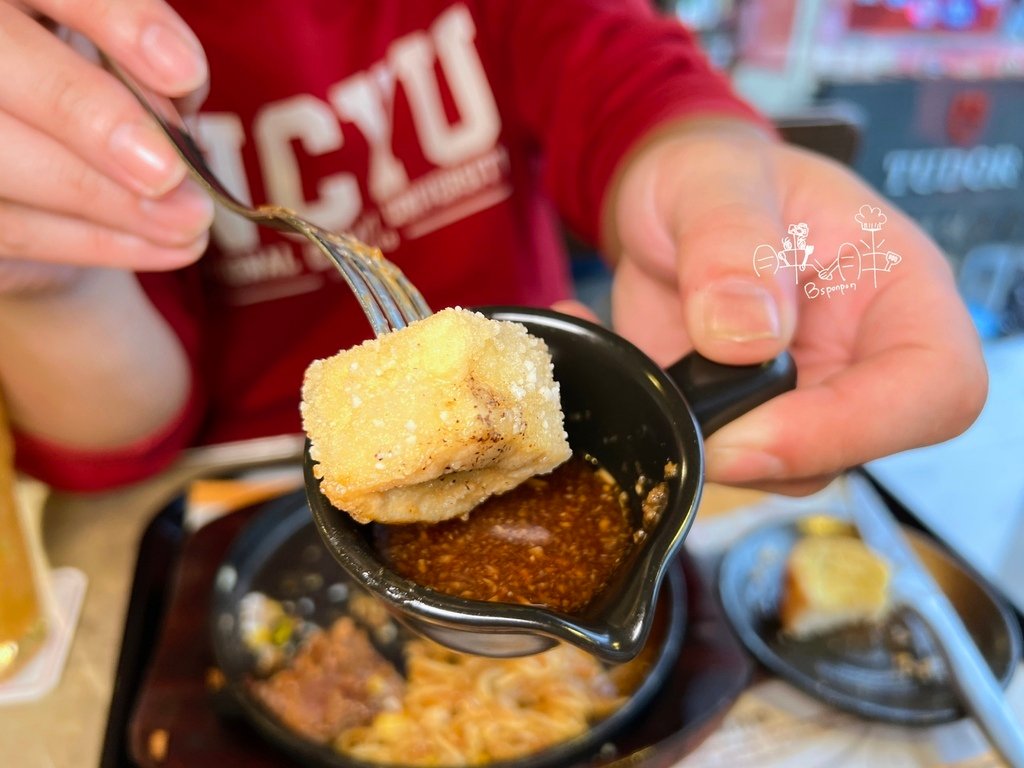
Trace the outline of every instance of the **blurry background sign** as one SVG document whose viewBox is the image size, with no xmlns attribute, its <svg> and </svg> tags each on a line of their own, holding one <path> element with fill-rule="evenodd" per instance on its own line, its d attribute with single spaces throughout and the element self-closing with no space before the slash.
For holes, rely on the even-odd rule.
<svg viewBox="0 0 1024 768">
<path fill-rule="evenodd" d="M 861 175 L 902 209 L 917 219 L 958 264 L 974 247 L 995 242 L 1024 243 L 1024 122 L 1020 119 L 1024 97 L 1024 80 L 1002 80 L 964 81 L 941 79 L 828 84 L 823 87 L 822 97 L 856 102 L 864 114 L 864 128 L 855 167 Z"/>
</svg>

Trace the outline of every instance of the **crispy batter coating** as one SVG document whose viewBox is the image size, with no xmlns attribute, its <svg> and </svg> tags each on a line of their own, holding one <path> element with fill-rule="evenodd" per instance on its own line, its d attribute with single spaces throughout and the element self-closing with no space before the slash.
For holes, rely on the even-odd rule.
<svg viewBox="0 0 1024 768">
<path fill-rule="evenodd" d="M 795 637 L 805 638 L 851 624 L 876 622 L 882 619 L 889 609 L 889 591 L 890 571 L 888 563 L 872 552 L 859 538 L 843 535 L 812 535 L 801 538 L 794 546 L 787 560 L 785 584 L 780 607 L 780 618 L 784 632 Z"/>
<path fill-rule="evenodd" d="M 478 313 L 456 308 L 446 309 L 412 325 L 310 365 L 303 384 L 302 417 L 322 491 L 333 504 L 361 522 L 435 522 L 463 515 L 489 496 L 509 490 L 533 475 L 548 473 L 570 456 L 550 354 L 543 340 L 531 336 L 521 324 L 489 319 Z"/>
</svg>

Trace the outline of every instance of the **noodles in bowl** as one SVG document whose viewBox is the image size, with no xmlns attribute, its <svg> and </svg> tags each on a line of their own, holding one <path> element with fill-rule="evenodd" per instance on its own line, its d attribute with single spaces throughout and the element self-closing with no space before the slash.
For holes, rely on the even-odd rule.
<svg viewBox="0 0 1024 768">
<path fill-rule="evenodd" d="M 340 751 L 362 760 L 413 765 L 479 765 L 526 756 L 581 735 L 593 721 L 607 716 L 622 704 L 622 695 L 598 661 L 572 646 L 561 645 L 534 656 L 509 659 L 494 659 L 454 653 L 428 641 L 418 640 L 408 644 L 408 684 L 400 711 L 379 714 L 369 726 L 349 730 L 334 743 Z"/>
<path fill-rule="evenodd" d="M 582 650 L 564 643 L 531 656 L 495 659 L 456 652 L 425 639 L 409 639 L 402 646 L 404 675 L 375 649 L 369 635 L 348 616 L 337 619 L 330 628 L 308 627 L 301 619 L 285 615 L 275 602 L 257 593 L 249 593 L 244 602 L 264 602 L 261 613 L 273 621 L 248 632 L 253 651 L 269 659 L 277 648 L 292 645 L 292 651 L 276 654 L 271 674 L 249 680 L 249 693 L 288 729 L 358 760 L 387 765 L 422 766 L 475 766 L 519 759 L 582 736 L 593 724 L 613 715 L 628 699 L 636 674 L 630 674 L 631 663 L 612 669 Z M 376 630 L 391 632 L 387 617 Z"/>
</svg>

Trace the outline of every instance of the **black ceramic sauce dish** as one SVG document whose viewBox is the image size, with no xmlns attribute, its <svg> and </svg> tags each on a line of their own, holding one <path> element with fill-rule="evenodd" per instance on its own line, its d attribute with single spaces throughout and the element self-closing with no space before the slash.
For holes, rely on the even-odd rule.
<svg viewBox="0 0 1024 768">
<path fill-rule="evenodd" d="M 491 318 L 521 323 L 547 343 L 552 355 L 555 379 L 559 382 L 568 440 L 575 454 L 591 456 L 612 475 L 628 496 L 628 507 L 639 530 L 644 496 L 653 483 L 666 482 L 667 506 L 639 546 L 634 546 L 606 589 L 579 615 L 567 616 L 541 607 L 467 600 L 433 591 L 398 576 L 384 564 L 374 547 L 371 527 L 357 523 L 322 496 L 307 449 L 305 464 L 306 493 L 315 523 L 329 551 L 358 584 L 383 600 L 412 630 L 457 650 L 489 656 L 516 656 L 542 651 L 559 640 L 571 643 L 609 662 L 622 662 L 637 656 L 650 630 L 656 598 L 668 564 L 677 552 L 695 517 L 704 476 L 703 437 L 737 416 L 795 386 L 795 369 L 788 354 L 760 366 L 722 366 L 692 353 L 664 371 L 636 347 L 602 326 L 547 310 L 495 306 L 479 310 Z"/>
</svg>

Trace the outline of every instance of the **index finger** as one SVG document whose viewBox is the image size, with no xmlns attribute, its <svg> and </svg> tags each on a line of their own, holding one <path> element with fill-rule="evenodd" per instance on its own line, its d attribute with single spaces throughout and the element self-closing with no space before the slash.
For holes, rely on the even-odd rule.
<svg viewBox="0 0 1024 768">
<path fill-rule="evenodd" d="M 166 96 L 181 97 L 201 88 L 207 80 L 208 68 L 201 44 L 182 19 L 162 0 L 22 0 L 22 5 L 83 34 L 145 84 Z"/>
<path fill-rule="evenodd" d="M 127 188 L 148 196 L 159 196 L 177 185 L 185 174 L 185 167 L 170 144 L 129 91 L 110 74 L 95 66 L 22 13 L 0 1 L 0 70 L 8 74 L 0 83 L 0 109 L 18 121 L 52 138 L 99 171 Z"/>
</svg>

